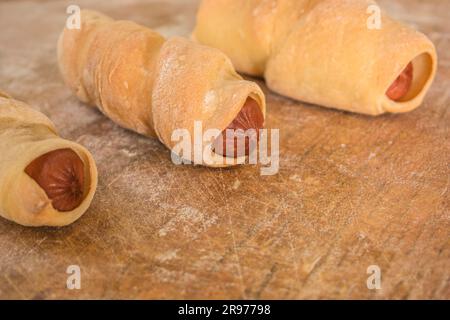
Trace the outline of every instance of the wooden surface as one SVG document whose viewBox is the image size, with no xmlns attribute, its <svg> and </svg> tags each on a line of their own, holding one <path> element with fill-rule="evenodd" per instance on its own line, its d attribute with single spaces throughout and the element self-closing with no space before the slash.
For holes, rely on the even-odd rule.
<svg viewBox="0 0 450 320">
<path fill-rule="evenodd" d="M 80 142 L 91 150 L 98 164 L 100 177 L 98 190 L 91 208 L 77 223 L 61 229 L 36 229 L 23 227 L 0 219 L 0 298 L 7 298 L 405 298 L 450 298 L 450 22 L 450 0 L 417 1 L 405 0 L 380 2 L 392 15 L 419 28 L 435 41 L 440 57 L 438 76 L 423 106 L 414 112 L 402 115 L 387 115 L 375 118 L 335 111 L 296 102 L 268 92 L 264 84 L 260 82 L 268 96 L 268 127 L 281 129 L 281 159 L 279 175 L 261 178 L 257 166 L 220 170 L 176 166 L 171 163 L 169 152 L 158 141 L 142 137 L 120 128 L 96 111 L 80 103 L 63 84 L 56 65 L 56 40 L 65 20 L 68 1 L 0 1 L 0 88 L 47 114 L 53 120 L 63 136 Z M 105 1 L 76 1 L 81 7 L 98 9 L 116 18 L 131 19 L 159 30 L 167 35 L 187 35 L 193 26 L 197 2 L 193 1 Z M 379 265 L 382 273 L 382 290 L 368 290 L 366 285 L 368 265 Z M 78 264 L 81 268 L 81 290 L 67 290 L 66 267 Z"/>
</svg>

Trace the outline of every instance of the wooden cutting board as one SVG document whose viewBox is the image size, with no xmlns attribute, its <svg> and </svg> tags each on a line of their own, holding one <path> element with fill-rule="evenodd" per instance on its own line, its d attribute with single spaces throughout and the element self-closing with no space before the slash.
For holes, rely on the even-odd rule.
<svg viewBox="0 0 450 320">
<path fill-rule="evenodd" d="M 68 1 L 0 1 L 0 88 L 47 114 L 55 123 L 63 137 L 75 140 L 90 149 L 98 164 L 100 177 L 98 190 L 91 208 L 77 223 L 61 229 L 36 229 L 23 227 L 0 219 L 0 298 L 275 298 L 450 298 L 450 22 L 450 1 L 381 1 L 392 15 L 419 28 L 435 42 L 440 56 L 438 76 L 423 106 L 408 114 L 370 117 L 331 110 L 294 101 L 269 92 L 262 82 L 258 80 L 268 95 L 268 128 L 280 128 L 280 170 L 277 175 L 261 177 L 258 167 L 249 166 L 232 169 L 215 169 L 173 166 L 168 150 L 155 140 L 145 138 L 120 128 L 97 111 L 80 103 L 63 84 L 56 63 L 56 41 L 65 21 Z M 188 35 L 194 24 L 197 1 L 108 0 L 79 2 L 80 7 L 100 10 L 116 18 L 130 19 L 156 29 L 167 35 Z M 382 274 L 382 290 L 369 290 L 367 286 L 367 268 L 372 265 L 378 265 Z M 66 289 L 68 265 L 79 265 L 81 270 L 81 290 Z"/>
</svg>

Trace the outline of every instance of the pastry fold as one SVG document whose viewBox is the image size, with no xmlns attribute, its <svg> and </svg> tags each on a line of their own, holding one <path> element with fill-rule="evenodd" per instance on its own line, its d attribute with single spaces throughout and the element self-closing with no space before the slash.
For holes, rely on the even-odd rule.
<svg viewBox="0 0 450 320">
<path fill-rule="evenodd" d="M 39 112 L 34 110 L 26 104 L 11 98 L 7 95 L 0 92 L 0 149 L 2 153 L 0 160 L 0 216 L 26 226 L 62 226 L 70 224 L 79 218 L 89 207 L 95 193 L 97 184 L 97 171 L 95 162 L 89 151 L 77 143 L 63 139 L 59 137 L 53 124 L 46 116 Z M 74 210 L 61 212 L 54 208 L 51 200 L 44 189 L 30 176 L 25 172 L 26 168 L 35 160 L 48 153 L 59 150 L 69 150 L 73 151 L 83 163 L 84 175 L 83 197 L 81 202 Z"/>
<path fill-rule="evenodd" d="M 244 80 L 235 71 L 230 60 L 218 50 L 200 45 L 182 38 L 176 37 L 167 40 L 152 30 L 129 21 L 116 21 L 98 12 L 86 10 L 81 12 L 81 29 L 75 30 L 64 29 L 59 39 L 58 48 L 58 59 L 61 72 L 66 83 L 82 101 L 98 107 L 103 113 L 115 122 L 124 127 L 146 136 L 157 136 L 162 143 L 172 150 L 176 143 L 171 138 L 175 129 L 186 129 L 194 137 L 194 121 L 202 121 L 203 130 L 212 129 L 223 131 L 240 112 L 249 97 L 257 102 L 261 111 L 265 116 L 265 96 L 256 83 Z M 240 162 L 244 159 L 236 159 L 226 164 L 223 156 L 214 153 L 211 142 L 207 147 L 211 149 L 213 162 L 195 162 L 196 157 L 192 154 L 190 158 L 196 164 L 221 167 Z"/>
<path fill-rule="evenodd" d="M 194 37 L 198 42 L 218 48 L 230 57 L 238 71 L 257 76 L 265 76 L 268 87 L 276 92 L 299 100 L 328 107 L 371 115 L 378 115 L 386 112 L 397 113 L 413 110 L 421 104 L 436 74 L 437 62 L 436 50 L 432 42 L 423 34 L 392 19 L 382 11 L 380 29 L 369 28 L 370 8 L 377 3 L 367 0 L 276 0 L 272 1 L 254 0 L 243 1 L 237 0 L 203 0 L 198 13 Z M 386 93 L 390 87 L 411 61 L 414 66 L 414 74 L 410 89 L 399 101 L 391 100 Z"/>
</svg>

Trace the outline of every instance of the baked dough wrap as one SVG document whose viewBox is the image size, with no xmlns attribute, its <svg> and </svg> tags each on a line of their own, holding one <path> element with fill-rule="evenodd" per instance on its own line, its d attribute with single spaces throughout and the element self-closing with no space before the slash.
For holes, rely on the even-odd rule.
<svg viewBox="0 0 450 320">
<path fill-rule="evenodd" d="M 58 59 L 61 72 L 65 81 L 82 101 L 98 107 L 103 113 L 121 126 L 147 136 L 157 136 L 162 143 L 172 150 L 175 144 L 170 137 L 175 129 L 187 129 L 193 138 L 195 121 L 202 121 L 203 130 L 212 129 L 223 131 L 240 112 L 248 98 L 255 100 L 265 118 L 265 97 L 259 86 L 252 82 L 243 80 L 235 71 L 230 60 L 218 50 L 200 45 L 182 38 L 176 37 L 167 40 L 152 30 L 129 21 L 116 21 L 96 11 L 83 10 L 81 14 L 81 29 L 64 29 L 58 41 Z M 245 162 L 245 156 L 226 162 L 223 156 L 213 153 L 210 163 L 195 163 L 194 147 L 190 159 L 196 164 L 220 167 Z M 206 147 L 214 149 L 209 143 Z"/>
<path fill-rule="evenodd" d="M 436 50 L 432 42 L 424 35 L 407 26 L 393 20 L 383 12 L 381 16 L 381 29 L 368 29 L 369 8 L 377 3 L 366 0 L 276 0 L 272 1 L 254 0 L 245 1 L 235 0 L 203 0 L 197 16 L 197 25 L 194 31 L 194 38 L 201 43 L 218 48 L 230 57 L 238 71 L 257 76 L 265 76 L 268 87 L 276 92 L 296 99 L 333 108 L 372 115 L 378 115 L 386 112 L 397 113 L 413 110 L 421 104 L 436 74 L 437 62 Z M 406 95 L 398 101 L 391 100 L 386 94 L 390 86 L 408 65 L 412 61 L 414 72 L 411 86 Z"/>
<path fill-rule="evenodd" d="M 0 149 L 2 153 L 0 160 L 0 216 L 25 226 L 65 226 L 77 220 L 89 207 L 95 193 L 97 184 L 97 169 L 92 155 L 82 146 L 74 142 L 63 139 L 59 137 L 53 124 L 46 116 L 23 103 L 8 97 L 0 92 Z M 36 159 L 50 152 L 64 149 L 69 149 L 76 153 L 83 163 L 84 167 L 84 192 L 81 204 L 72 210 L 63 212 L 56 210 L 44 189 L 31 177 L 24 170 Z"/>
</svg>

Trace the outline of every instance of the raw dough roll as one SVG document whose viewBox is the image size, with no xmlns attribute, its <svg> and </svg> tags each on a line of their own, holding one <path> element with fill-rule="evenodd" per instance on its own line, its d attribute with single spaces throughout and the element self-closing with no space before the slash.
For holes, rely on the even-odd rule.
<svg viewBox="0 0 450 320">
<path fill-rule="evenodd" d="M 62 226 L 70 224 L 76 220 L 88 209 L 95 193 L 97 184 L 97 170 L 94 160 L 89 152 L 82 146 L 74 142 L 62 139 L 57 135 L 55 127 L 47 117 L 23 103 L 8 97 L 0 92 L 0 149 L 2 153 L 0 160 L 0 216 L 26 226 Z"/>
<path fill-rule="evenodd" d="M 413 110 L 421 104 L 436 74 L 437 58 L 434 46 L 426 36 L 390 18 L 382 11 L 381 18 L 381 29 L 368 28 L 369 7 L 376 2 L 365 0 L 277 0 L 272 1 L 256 0 L 243 1 L 237 0 L 203 0 L 199 10 L 194 37 L 201 43 L 216 47 L 229 55 L 237 70 L 257 76 L 264 75 L 269 88 L 281 94 L 300 100 L 333 108 L 373 115 L 389 112 L 396 113 Z"/>
<path fill-rule="evenodd" d="M 194 121 L 202 121 L 203 130 L 212 129 L 223 131 L 240 115 L 245 106 L 250 105 L 260 113 L 263 122 L 265 115 L 265 98 L 263 92 L 255 83 L 243 80 L 235 71 L 229 59 L 217 49 L 206 47 L 178 37 L 167 40 L 152 30 L 129 21 L 116 21 L 100 13 L 93 11 L 81 11 L 81 30 L 64 29 L 58 44 L 58 57 L 60 69 L 65 81 L 82 101 L 96 106 L 106 115 L 121 126 L 147 136 L 157 136 L 163 144 L 172 149 L 176 143 L 171 138 L 175 129 L 186 129 L 194 137 Z M 195 162 L 194 147 L 192 153 L 190 158 L 194 163 L 212 166 L 226 166 L 224 156 L 212 151 L 212 163 Z M 232 162 L 239 163 L 245 160 L 245 156 L 240 156 Z M 212 142 L 205 147 L 215 150 Z M 186 158 L 184 154 L 179 156 Z"/>
</svg>

